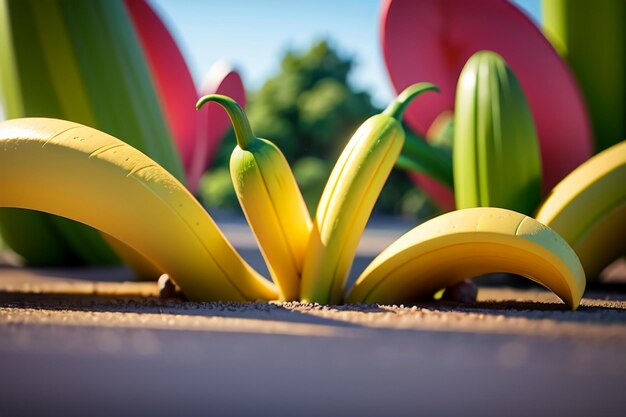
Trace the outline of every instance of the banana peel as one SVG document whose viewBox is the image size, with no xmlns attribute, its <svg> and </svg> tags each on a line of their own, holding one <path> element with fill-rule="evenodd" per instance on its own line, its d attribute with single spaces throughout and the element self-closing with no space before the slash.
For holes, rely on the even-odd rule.
<svg viewBox="0 0 626 417">
<path fill-rule="evenodd" d="M 109 132 L 146 152 L 180 179 L 184 179 L 182 166 L 162 116 L 143 55 L 124 5 L 119 1 L 96 1 L 87 3 L 53 0 L 44 2 L 4 0 L 0 3 L 0 50 L 2 55 L 0 77 L 0 94 L 8 117 L 13 118 L 34 115 L 68 119 Z M 30 265 L 65 265 L 74 263 L 101 264 L 119 263 L 120 259 L 97 231 L 68 220 L 28 211 L 8 209 L 0 211 L 0 229 L 6 242 Z"/>
<path fill-rule="evenodd" d="M 232 121 L 236 136 L 237 144 L 231 155 L 230 170 L 232 181 L 245 216 L 256 238 L 273 280 L 277 286 L 282 300 L 298 300 L 304 259 L 309 241 L 311 226 L 310 215 L 294 176 L 284 155 L 272 142 L 254 136 L 245 112 L 231 97 L 213 94 L 202 97 L 195 106 L 199 109 L 207 103 L 217 103 L 225 109 Z"/>
<path fill-rule="evenodd" d="M 596 280 L 604 268 L 626 253 L 626 140 L 610 147 L 591 158 L 573 171 L 557 185 L 543 203 L 535 215 L 536 219 L 559 233 L 571 246 L 579 256 L 589 280 Z"/>
<path fill-rule="evenodd" d="M 10 187 L 0 187 L 0 206 L 38 210 L 69 218 L 93 227 L 119 240 L 132 248 L 173 279 L 191 300 L 223 300 L 240 301 L 277 299 L 277 293 L 274 285 L 254 271 L 236 252 L 201 205 L 175 177 L 147 156 L 129 145 L 103 132 L 75 123 L 55 119 L 27 118 L 0 122 L 0 178 L 10 179 Z"/>
</svg>

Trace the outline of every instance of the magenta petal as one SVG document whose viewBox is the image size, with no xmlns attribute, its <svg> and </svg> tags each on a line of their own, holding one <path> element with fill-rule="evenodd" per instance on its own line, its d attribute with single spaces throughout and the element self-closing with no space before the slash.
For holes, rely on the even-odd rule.
<svg viewBox="0 0 626 417">
<path fill-rule="evenodd" d="M 586 109 L 579 90 L 569 69 L 536 26 L 514 6 L 503 0 L 481 0 L 477 1 L 457 0 L 385 0 L 382 11 L 382 44 L 386 66 L 394 87 L 398 92 L 410 84 L 421 81 L 432 82 L 440 87 L 441 94 L 429 96 L 427 100 L 415 101 L 407 110 L 406 121 L 418 132 L 423 134 L 441 111 L 453 109 L 457 79 L 467 59 L 479 50 L 492 50 L 502 55 L 518 77 L 530 104 L 539 136 L 543 167 L 543 193 L 547 192 L 571 171 L 592 154 L 592 135 Z M 450 206 L 449 195 L 439 186 L 430 184 L 427 191 L 444 207 Z"/>
<path fill-rule="evenodd" d="M 192 77 L 181 53 L 170 33 L 158 16 L 147 2 L 143 0 L 126 0 L 125 3 L 130 15 L 146 56 L 150 71 L 153 77 L 158 97 L 168 125 L 174 138 L 181 156 L 185 170 L 188 176 L 194 150 L 198 128 L 199 119 L 195 109 L 195 103 L 197 99 L 197 93 Z"/>
<path fill-rule="evenodd" d="M 198 134 L 196 146 L 188 174 L 188 188 L 195 193 L 202 175 L 210 164 L 225 134 L 232 125 L 227 114 L 218 104 L 209 102 L 198 111 L 201 121 L 201 125 Z M 218 62 L 212 66 L 207 75 L 200 92 L 200 96 L 211 94 L 220 94 L 228 96 L 244 107 L 246 99 L 244 86 L 238 73 L 226 63 Z"/>
</svg>

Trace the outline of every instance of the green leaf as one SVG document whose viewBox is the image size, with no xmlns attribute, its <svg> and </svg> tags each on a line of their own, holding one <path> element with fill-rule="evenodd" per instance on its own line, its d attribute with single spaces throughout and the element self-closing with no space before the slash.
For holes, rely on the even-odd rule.
<svg viewBox="0 0 626 417">
<path fill-rule="evenodd" d="M 453 190 L 452 159 L 450 153 L 445 148 L 434 145 L 419 137 L 414 133 L 405 124 L 404 128 L 406 136 L 404 146 L 396 164 L 397 168 L 413 171 L 430 177 Z"/>
</svg>

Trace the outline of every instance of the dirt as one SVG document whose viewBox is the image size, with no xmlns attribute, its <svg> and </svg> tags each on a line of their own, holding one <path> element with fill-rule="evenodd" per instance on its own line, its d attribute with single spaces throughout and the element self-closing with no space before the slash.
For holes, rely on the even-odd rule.
<svg viewBox="0 0 626 417">
<path fill-rule="evenodd" d="M 125 270 L 45 271 L 5 268 L 0 270 L 0 356 L 4 367 L 0 379 L 2 415 L 220 415 L 430 415 L 551 415 L 555 412 L 572 415 L 619 415 L 626 403 L 623 393 L 623 376 L 626 371 L 626 292 L 619 288 L 589 291 L 577 312 L 569 311 L 552 293 L 536 288 L 480 288 L 476 303 L 434 302 L 403 306 L 365 305 L 324 306 L 298 303 L 197 303 L 159 298 L 156 282 L 118 282 L 109 277 L 124 279 Z"/>
<path fill-rule="evenodd" d="M 623 415 L 625 406 L 626 338 L 626 265 L 618 266 L 607 275 L 611 283 L 589 287 L 578 311 L 568 311 L 554 294 L 521 281 L 492 277 L 480 281 L 476 302 L 440 301 L 406 305 L 358 305 L 326 306 L 297 303 L 198 303 L 160 298 L 157 282 L 137 282 L 125 268 L 27 269 L 0 265 L 0 416 L 60 415 L 65 416 L 238 416 L 242 415 L 303 416 L 486 416 Z M 356 272 L 403 230 L 386 226 L 374 230 L 362 243 L 355 268 Z M 234 222 L 225 232 L 256 268 L 262 262 L 242 224 Z"/>
</svg>

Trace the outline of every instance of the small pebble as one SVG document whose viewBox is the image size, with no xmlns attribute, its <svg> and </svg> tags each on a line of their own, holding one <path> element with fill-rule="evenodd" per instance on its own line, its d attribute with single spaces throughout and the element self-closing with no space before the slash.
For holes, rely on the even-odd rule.
<svg viewBox="0 0 626 417">
<path fill-rule="evenodd" d="M 158 282 L 159 298 L 164 299 L 173 299 L 187 301 L 187 297 L 183 294 L 179 287 L 177 287 L 167 274 L 164 274 L 159 277 Z"/>
</svg>

